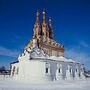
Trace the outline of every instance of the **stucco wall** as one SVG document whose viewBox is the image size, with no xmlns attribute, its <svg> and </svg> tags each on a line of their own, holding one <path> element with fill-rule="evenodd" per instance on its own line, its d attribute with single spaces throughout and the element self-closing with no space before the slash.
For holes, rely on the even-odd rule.
<svg viewBox="0 0 90 90">
<path fill-rule="evenodd" d="M 65 79 L 63 80 L 68 79 L 73 79 L 79 77 L 77 78 L 81 77 L 81 79 L 84 75 L 83 74 L 83 70 L 82 70 L 80 65 L 79 64 L 64 62 L 49 60 L 45 60 L 41 59 L 43 60 L 39 59 L 41 60 L 37 59 L 39 60 L 33 60 L 21 61 L 18 63 L 12 64 L 11 76 L 15 78 L 17 80 L 36 81 L 49 81 L 58 80 Z M 13 69 L 14 66 L 15 68 L 14 75 L 12 75 Z M 48 72 L 46 74 L 46 68 L 48 68 Z M 18 68 L 18 72 L 17 74 L 17 70 Z M 59 71 L 60 68 L 60 73 Z M 77 72 L 76 70 L 77 68 Z"/>
</svg>

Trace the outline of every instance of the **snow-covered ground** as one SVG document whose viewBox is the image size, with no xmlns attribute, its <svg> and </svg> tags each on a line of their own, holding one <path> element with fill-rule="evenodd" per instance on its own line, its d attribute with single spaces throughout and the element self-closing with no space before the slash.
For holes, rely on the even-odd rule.
<svg viewBox="0 0 90 90">
<path fill-rule="evenodd" d="M 4 80 L 6 79 L 2 80 L 0 78 L 0 90 L 90 90 L 90 79 L 84 80 L 74 80 L 68 81 L 66 80 L 53 82 L 43 83 L 27 83 L 21 82 L 23 83 L 19 82 L 12 81 L 8 79 Z"/>
</svg>

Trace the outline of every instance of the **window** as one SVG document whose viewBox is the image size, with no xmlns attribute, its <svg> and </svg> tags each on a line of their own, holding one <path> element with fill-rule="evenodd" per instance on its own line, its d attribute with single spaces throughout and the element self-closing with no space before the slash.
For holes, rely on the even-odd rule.
<svg viewBox="0 0 90 90">
<path fill-rule="evenodd" d="M 23 55 L 25 56 L 25 52 Z"/>
<path fill-rule="evenodd" d="M 14 76 L 15 72 L 15 65 L 12 70 L 12 76 Z"/>
<path fill-rule="evenodd" d="M 46 73 L 48 73 L 48 68 L 46 68 Z"/>
<path fill-rule="evenodd" d="M 17 75 L 19 71 L 19 68 L 17 68 Z"/>
<path fill-rule="evenodd" d="M 58 70 L 58 73 L 60 73 L 60 67 Z"/>
<path fill-rule="evenodd" d="M 69 70 L 71 75 L 72 71 L 71 68 Z"/>
<path fill-rule="evenodd" d="M 77 68 L 76 71 L 77 73 Z"/>
</svg>

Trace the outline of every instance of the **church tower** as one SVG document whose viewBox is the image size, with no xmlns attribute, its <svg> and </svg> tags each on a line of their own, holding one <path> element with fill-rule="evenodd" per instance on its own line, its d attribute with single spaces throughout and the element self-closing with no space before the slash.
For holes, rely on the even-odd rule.
<svg viewBox="0 0 90 90">
<path fill-rule="evenodd" d="M 48 27 L 48 29 L 47 34 L 49 39 L 53 39 L 53 34 L 52 23 L 51 18 L 49 18 Z"/>
<path fill-rule="evenodd" d="M 40 21 L 40 15 L 39 11 L 37 11 L 36 16 L 36 20 L 33 31 L 34 31 L 33 39 L 35 39 L 37 43 L 37 46 L 40 47 L 40 44 L 42 40 L 41 41 L 42 36 L 41 38 L 42 33 Z"/>
<path fill-rule="evenodd" d="M 25 49 L 30 48 L 34 47 L 33 46 L 33 41 L 34 39 L 37 44 L 38 48 L 43 49 L 44 52 L 50 56 L 64 56 L 64 46 L 63 45 L 56 42 L 53 38 L 53 34 L 52 21 L 50 17 L 47 24 L 46 19 L 46 14 L 45 10 L 41 13 L 43 14 L 42 19 L 41 23 L 42 22 L 41 24 L 40 21 L 40 14 L 38 10 L 36 16 L 36 21 L 35 22 L 33 31 L 34 31 L 33 37 L 25 48 Z"/>
<path fill-rule="evenodd" d="M 43 41 L 46 41 L 47 35 L 47 27 L 46 18 L 46 14 L 45 10 L 41 13 L 43 14 L 42 27 L 42 31 Z"/>
<path fill-rule="evenodd" d="M 39 11 L 37 11 L 36 16 L 36 20 L 33 31 L 34 31 L 33 39 L 34 38 L 35 38 L 39 39 L 41 36 L 41 27 L 39 18 L 40 14 Z"/>
</svg>

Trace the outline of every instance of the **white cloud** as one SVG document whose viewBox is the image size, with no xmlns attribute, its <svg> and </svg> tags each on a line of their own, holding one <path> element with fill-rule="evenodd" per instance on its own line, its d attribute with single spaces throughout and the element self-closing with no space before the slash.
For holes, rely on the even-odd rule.
<svg viewBox="0 0 90 90">
<path fill-rule="evenodd" d="M 81 50 L 77 47 L 74 47 L 70 49 L 66 49 L 65 54 L 66 57 L 71 58 L 76 61 L 78 61 L 82 63 L 83 65 L 84 63 L 86 67 L 90 68 L 90 55 L 88 53 Z"/>
<path fill-rule="evenodd" d="M 88 46 L 88 42 L 87 44 L 86 42 L 82 40 L 81 42 L 80 40 L 80 44 L 79 42 L 80 46 L 88 48 L 89 44 Z"/>
<path fill-rule="evenodd" d="M 6 56 L 15 57 L 19 55 L 19 51 L 15 50 L 12 50 L 5 47 L 0 46 L 0 55 Z"/>
</svg>

